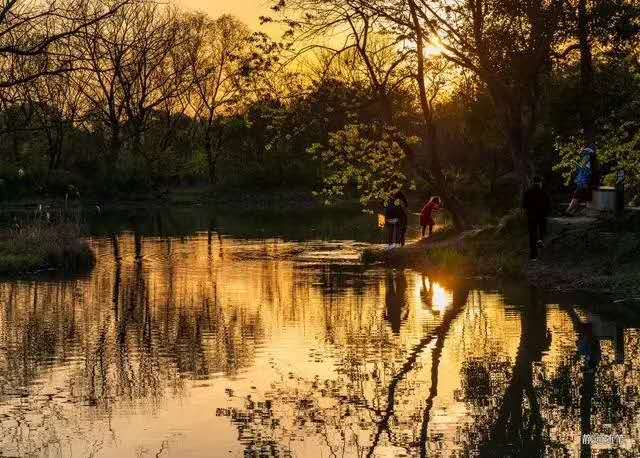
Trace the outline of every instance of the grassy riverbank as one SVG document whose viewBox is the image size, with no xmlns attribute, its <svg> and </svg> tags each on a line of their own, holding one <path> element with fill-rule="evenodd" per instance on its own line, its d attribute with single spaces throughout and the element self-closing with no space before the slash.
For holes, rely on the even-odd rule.
<svg viewBox="0 0 640 458">
<path fill-rule="evenodd" d="M 499 223 L 459 234 L 448 233 L 436 236 L 430 240 L 422 240 L 401 248 L 389 250 L 379 248 L 367 250 L 363 253 L 363 262 L 368 263 L 380 263 L 391 266 L 411 267 L 436 271 L 456 272 L 469 276 L 528 279 L 531 283 L 545 288 L 568 291 L 579 290 L 612 294 L 622 299 L 640 300 L 640 234 L 637 230 L 637 216 L 628 217 L 624 221 L 609 219 L 550 221 L 551 234 L 547 241 L 547 245 L 536 262 L 528 262 L 528 241 L 524 217 L 517 212 L 503 218 Z"/>
<path fill-rule="evenodd" d="M 33 273 L 44 270 L 52 269 L 64 271 L 66 273 L 76 273 L 88 270 L 95 264 L 95 255 L 86 242 L 82 240 L 79 226 L 72 223 L 63 223 L 51 225 L 36 223 L 32 223 L 0 231 L 0 275 L 15 275 Z"/>
<path fill-rule="evenodd" d="M 523 273 L 521 266 L 526 262 L 527 252 L 526 238 L 521 226 L 521 217 L 515 214 L 504 218 L 499 224 L 465 232 L 460 234 L 447 227 L 444 231 L 435 233 L 431 238 L 418 241 L 397 249 L 375 248 L 365 250 L 362 261 L 366 263 L 380 263 L 391 266 L 413 267 L 438 271 L 455 272 L 466 275 L 486 276 L 522 277 Z"/>
<path fill-rule="evenodd" d="M 625 300 L 631 300 L 640 304 L 640 213 L 634 212 L 619 220 L 603 218 L 593 221 L 583 220 L 567 224 L 567 220 L 557 220 L 547 248 L 544 252 L 540 262 L 527 265 L 525 273 L 529 281 L 542 287 L 563 290 L 582 290 L 608 293 Z"/>
</svg>

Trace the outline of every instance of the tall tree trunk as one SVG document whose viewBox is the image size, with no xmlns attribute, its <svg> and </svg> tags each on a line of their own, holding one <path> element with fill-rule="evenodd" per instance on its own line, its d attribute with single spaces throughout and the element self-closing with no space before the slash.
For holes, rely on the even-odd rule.
<svg viewBox="0 0 640 458">
<path fill-rule="evenodd" d="M 533 169 L 530 153 L 530 138 L 535 126 L 534 115 L 527 117 L 525 108 L 519 100 L 526 97 L 521 94 L 513 94 L 502 88 L 498 82 L 488 84 L 492 100 L 496 111 L 497 117 L 506 139 L 506 145 L 511 156 L 514 169 L 521 192 L 524 192 L 529 185 Z M 536 109 L 532 106 L 531 111 Z"/>
<path fill-rule="evenodd" d="M 578 5 L 578 27 L 577 31 L 580 51 L 580 100 L 579 104 L 580 112 L 580 116 L 583 132 L 583 137 L 586 144 L 592 144 L 595 140 L 595 116 L 592 105 L 594 98 L 594 75 L 592 50 L 589 33 L 589 21 L 587 7 L 587 0 L 579 0 Z"/>
<path fill-rule="evenodd" d="M 488 78 L 487 85 L 496 113 L 499 124 L 506 140 L 506 145 L 511 156 L 514 169 L 521 192 L 524 192 L 529 185 L 533 170 L 533 166 L 530 153 L 531 139 L 536 126 L 538 109 L 537 104 L 538 98 L 537 91 L 531 87 L 536 82 L 529 82 L 519 89 L 511 89 L 497 79 Z"/>
<path fill-rule="evenodd" d="M 56 141 L 56 152 L 54 164 L 54 169 L 58 169 L 62 164 L 62 158 L 64 153 L 65 139 L 65 129 L 64 124 L 60 123 L 58 127 L 58 131 Z"/>
<path fill-rule="evenodd" d="M 519 121 L 511 121 L 511 125 L 507 127 L 508 133 L 508 141 L 509 149 L 511 154 L 515 172 L 517 176 L 521 192 L 524 192 L 529 185 L 533 169 L 529 153 L 530 144 L 525 129 Z"/>
<path fill-rule="evenodd" d="M 108 167 L 113 171 L 117 166 L 119 160 L 122 147 L 121 133 L 119 125 L 111 125 L 111 137 L 109 142 L 108 161 Z"/>
<path fill-rule="evenodd" d="M 134 157 L 138 157 L 143 154 L 142 141 L 142 131 L 138 126 L 134 126 L 131 144 L 131 149 L 133 153 Z"/>
<path fill-rule="evenodd" d="M 18 137 L 18 133 L 14 130 L 12 128 L 12 151 L 13 161 L 14 163 L 18 163 L 20 154 L 19 155 L 20 145 L 19 139 Z"/>
<path fill-rule="evenodd" d="M 459 200 L 449 188 L 441 165 L 438 147 L 437 129 L 431 121 L 426 128 L 426 134 L 423 140 L 431 156 L 429 175 L 436 192 L 438 193 L 452 217 L 455 228 L 460 231 L 466 229 L 466 222 L 462 205 Z"/>
<path fill-rule="evenodd" d="M 61 128 L 56 128 L 54 132 L 51 132 L 48 128 L 46 133 L 48 145 L 47 149 L 48 161 L 47 180 L 51 173 L 51 172 L 59 168 L 62 156 L 63 140 L 64 135 Z"/>
<path fill-rule="evenodd" d="M 423 30 L 417 15 L 417 8 L 414 0 L 409 0 L 410 11 L 416 36 L 417 50 L 417 70 L 416 79 L 419 91 L 419 98 L 424 122 L 423 141 L 428 150 L 431 158 L 430 165 L 430 171 L 427 175 L 431 176 L 434 187 L 442 199 L 452 216 L 456 229 L 462 230 L 466 227 L 466 223 L 462 206 L 458 200 L 450 190 L 446 182 L 439 154 L 437 136 L 437 129 L 434 122 L 432 109 L 428 99 L 425 80 L 424 49 L 424 39 Z"/>
<path fill-rule="evenodd" d="M 48 149 L 47 154 L 49 160 L 48 161 L 48 166 L 47 175 L 50 175 L 52 171 L 56 168 L 56 153 L 55 153 L 53 145 L 49 145 L 47 149 Z"/>
<path fill-rule="evenodd" d="M 49 165 L 49 172 L 55 170 L 59 168 L 61 164 L 63 154 L 64 140 L 64 134 L 61 128 L 57 133 L 53 141 L 52 148 Z"/>
<path fill-rule="evenodd" d="M 388 94 L 383 91 L 379 91 L 379 100 L 381 104 L 382 116 L 383 121 L 388 125 L 393 125 L 393 105 L 391 100 Z"/>
<path fill-rule="evenodd" d="M 215 184 L 217 180 L 216 171 L 216 157 L 214 153 L 214 146 L 211 137 L 210 133 L 207 133 L 205 137 L 205 148 L 207 156 L 208 176 L 210 184 Z"/>
</svg>

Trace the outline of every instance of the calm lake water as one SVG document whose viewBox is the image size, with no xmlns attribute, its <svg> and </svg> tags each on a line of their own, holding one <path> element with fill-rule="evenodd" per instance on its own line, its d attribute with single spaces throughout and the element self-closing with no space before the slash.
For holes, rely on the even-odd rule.
<svg viewBox="0 0 640 458">
<path fill-rule="evenodd" d="M 598 299 L 548 295 L 523 285 L 489 283 L 450 277 L 437 279 L 413 270 L 365 269 L 356 261 L 366 243 L 380 241 L 372 215 L 230 217 L 205 210 L 162 211 L 149 209 L 102 214 L 89 221 L 98 262 L 92 274 L 82 278 L 50 278 L 0 282 L 0 456 L 95 457 L 170 457 L 286 456 L 305 457 L 507 456 L 640 456 L 640 333 L 638 324 L 586 311 Z M 592 434 L 593 444 L 582 444 L 582 434 Z"/>
</svg>

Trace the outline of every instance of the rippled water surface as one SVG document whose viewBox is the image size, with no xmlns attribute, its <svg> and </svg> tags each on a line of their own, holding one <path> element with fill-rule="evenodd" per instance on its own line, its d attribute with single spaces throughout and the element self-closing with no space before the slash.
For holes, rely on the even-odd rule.
<svg viewBox="0 0 640 458">
<path fill-rule="evenodd" d="M 0 282 L 0 456 L 189 457 L 247 456 L 357 457 L 372 456 L 640 456 L 640 333 L 635 322 L 587 312 L 590 298 L 553 297 L 520 285 L 498 285 L 446 277 L 433 278 L 413 270 L 363 269 L 356 260 L 366 240 L 320 234 L 290 237 L 274 228 L 270 233 L 242 234 L 209 224 L 178 234 L 128 223 L 97 230 L 91 241 L 99 260 L 93 273 L 83 278 L 50 278 Z M 581 436 L 588 433 L 615 434 L 622 440 L 617 445 L 582 444 Z M 292 218 L 288 229 L 303 222 Z"/>
</svg>

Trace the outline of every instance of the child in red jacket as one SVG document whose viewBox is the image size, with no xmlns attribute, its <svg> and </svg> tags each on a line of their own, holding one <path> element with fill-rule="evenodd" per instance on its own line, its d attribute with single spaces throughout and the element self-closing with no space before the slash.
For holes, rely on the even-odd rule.
<svg viewBox="0 0 640 458">
<path fill-rule="evenodd" d="M 430 199 L 424 206 L 421 211 L 420 218 L 420 224 L 422 228 L 422 237 L 425 237 L 425 233 L 427 228 L 429 229 L 428 236 L 431 236 L 435 223 L 433 217 L 434 213 L 442 208 L 442 205 L 440 197 L 436 196 Z"/>
</svg>

